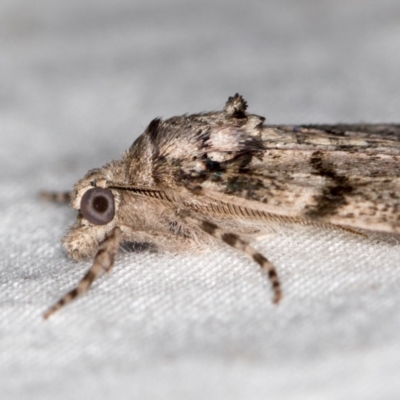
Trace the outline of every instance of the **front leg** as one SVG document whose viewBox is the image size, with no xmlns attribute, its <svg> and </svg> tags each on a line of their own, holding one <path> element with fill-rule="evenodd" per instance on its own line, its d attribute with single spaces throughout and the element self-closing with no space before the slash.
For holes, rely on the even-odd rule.
<svg viewBox="0 0 400 400">
<path fill-rule="evenodd" d="M 109 272 L 113 266 L 116 253 L 117 253 L 121 239 L 122 233 L 120 227 L 115 227 L 110 236 L 105 239 L 100 245 L 91 267 L 84 276 L 75 288 L 66 294 L 56 303 L 45 312 L 42 316 L 46 319 L 65 305 L 73 301 L 77 297 L 87 291 L 93 282 L 101 272 Z"/>
</svg>

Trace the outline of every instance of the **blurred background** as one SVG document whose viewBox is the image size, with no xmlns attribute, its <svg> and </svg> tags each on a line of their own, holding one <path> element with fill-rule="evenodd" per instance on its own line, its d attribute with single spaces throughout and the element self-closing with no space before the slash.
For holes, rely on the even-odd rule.
<svg viewBox="0 0 400 400">
<path fill-rule="evenodd" d="M 83 399 L 94 393 L 100 398 L 150 398 L 232 399 L 247 398 L 330 398 L 396 398 L 400 390 L 393 380 L 400 364 L 392 355 L 399 351 L 397 302 L 385 297 L 380 304 L 357 302 L 353 311 L 339 318 L 347 303 L 332 303 L 330 299 L 315 318 L 318 299 L 304 306 L 304 314 L 283 311 L 272 322 L 257 307 L 249 308 L 246 323 L 251 332 L 244 341 L 231 339 L 229 350 L 224 349 L 224 334 L 204 341 L 198 332 L 209 332 L 206 318 L 200 310 L 195 323 L 188 317 L 175 320 L 177 332 L 185 332 L 185 338 L 163 355 L 169 315 L 159 322 L 156 335 L 147 330 L 146 307 L 135 317 L 115 314 L 116 300 L 108 305 L 106 297 L 130 284 L 120 277 L 101 294 L 104 308 L 111 307 L 106 317 L 91 314 L 96 305 L 88 300 L 83 312 L 71 320 L 72 306 L 63 315 L 43 326 L 39 313 L 83 273 L 64 254 L 58 242 L 74 215 L 71 211 L 39 203 L 34 196 L 39 189 L 67 190 L 88 170 L 120 157 L 153 118 L 221 109 L 228 97 L 238 92 L 249 102 L 249 111 L 266 117 L 269 123 L 400 122 L 400 2 L 396 0 L 297 0 L 239 1 L 217 0 L 188 1 L 68 0 L 0 0 L 0 179 L 2 187 L 0 241 L 2 247 L 0 325 L 0 396 L 5 399 L 68 398 L 72 393 Z M 363 290 L 385 280 L 364 270 Z M 246 367 L 231 360 L 256 354 L 259 345 L 262 349 L 256 363 L 246 358 Z M 233 316 L 222 332 L 241 332 Z M 158 340 L 152 351 L 139 355 L 142 344 Z M 129 318 L 136 318 L 134 328 L 143 332 L 139 342 L 133 336 Z M 392 281 L 394 290 L 399 288 L 395 265 L 390 264 Z M 384 248 L 390 260 L 397 260 L 396 249 Z M 342 349 L 359 354 L 344 361 Z M 255 299 L 242 292 L 244 305 Z M 162 259 L 145 259 L 162 267 Z M 229 263 L 236 257 L 229 252 L 224 254 Z M 123 341 L 117 356 L 112 349 Z M 66 332 L 74 327 L 74 341 Z M 257 336 L 257 330 L 273 336 Z M 91 337 L 96 336 L 95 346 L 91 347 Z M 338 238 L 337 248 L 346 245 Z M 384 341 L 393 347 L 380 348 Z M 179 262 L 190 264 L 190 257 Z M 295 336 L 298 328 L 304 336 Z"/>
<path fill-rule="evenodd" d="M 248 100 L 251 111 L 264 115 L 270 123 L 389 121 L 396 120 L 400 98 L 398 87 L 400 52 L 400 6 L 396 0 L 373 1 L 359 0 L 341 1 L 317 0 L 251 1 L 245 2 L 216 0 L 190 1 L 97 1 L 3 0 L 0 4 L 1 76 L 0 99 L 1 135 L 6 141 L 0 150 L 2 159 L 8 158 L 9 164 L 1 170 L 4 177 L 41 167 L 36 163 L 40 154 L 44 167 L 71 160 L 81 162 L 119 156 L 155 116 L 167 117 L 184 113 L 220 109 L 229 95 L 239 92 Z M 24 158 L 6 156 L 24 152 Z"/>
</svg>

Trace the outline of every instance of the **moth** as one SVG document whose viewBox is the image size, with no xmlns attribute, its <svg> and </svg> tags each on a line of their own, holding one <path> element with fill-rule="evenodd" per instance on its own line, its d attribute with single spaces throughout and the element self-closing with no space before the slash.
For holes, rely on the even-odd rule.
<svg viewBox="0 0 400 400">
<path fill-rule="evenodd" d="M 76 260 L 93 259 L 93 264 L 75 288 L 65 295 L 44 313 L 45 319 L 86 291 L 99 274 L 112 270 L 115 256 L 121 244 L 126 242 L 149 243 L 161 251 L 178 252 L 205 249 L 223 243 L 247 254 L 265 271 L 271 283 L 274 303 L 278 303 L 282 297 L 281 284 L 275 267 L 251 245 L 251 241 L 266 232 L 270 224 L 285 223 L 343 229 L 353 232 L 363 230 L 400 233 L 400 125 L 389 124 L 289 125 L 264 125 L 265 117 L 247 113 L 247 102 L 237 93 L 228 99 L 222 111 L 172 117 L 166 120 L 155 118 L 119 161 L 113 161 L 100 168 L 89 171 L 84 178 L 78 181 L 69 195 L 46 193 L 46 197 L 55 200 L 70 200 L 71 206 L 78 211 L 77 220 L 63 239 L 63 243 L 69 256 Z"/>
</svg>

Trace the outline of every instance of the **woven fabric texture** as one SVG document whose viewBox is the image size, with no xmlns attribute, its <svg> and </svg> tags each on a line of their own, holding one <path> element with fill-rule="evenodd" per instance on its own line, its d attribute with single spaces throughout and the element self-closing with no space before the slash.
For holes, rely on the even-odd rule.
<svg viewBox="0 0 400 400">
<path fill-rule="evenodd" d="M 374 235 L 368 239 L 337 230 L 284 228 L 255 244 L 278 268 L 285 296 L 279 307 L 272 304 L 269 282 L 246 256 L 224 246 L 208 254 L 119 253 L 113 273 L 96 281 L 89 293 L 44 322 L 41 313 L 77 282 L 91 264 L 70 261 L 59 241 L 76 216 L 68 207 L 41 202 L 36 195 L 40 189 L 67 190 L 90 169 L 120 157 L 153 118 L 220 109 L 230 95 L 239 92 L 247 99 L 250 111 L 265 116 L 268 123 L 399 122 L 400 6 L 397 0 L 252 1 L 113 1 L 5 0 L 0 3 L 0 181 L 0 398 L 9 400 L 82 399 L 300 399 L 394 399 L 400 397 L 400 249 L 397 237 Z"/>
</svg>

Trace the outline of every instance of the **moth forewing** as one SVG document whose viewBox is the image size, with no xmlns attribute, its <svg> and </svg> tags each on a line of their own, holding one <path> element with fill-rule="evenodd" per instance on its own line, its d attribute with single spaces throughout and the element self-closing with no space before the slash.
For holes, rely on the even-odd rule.
<svg viewBox="0 0 400 400">
<path fill-rule="evenodd" d="M 394 233 L 400 232 L 400 125 L 380 124 L 297 125 L 264 125 L 264 117 L 246 113 L 247 103 L 237 94 L 229 99 L 222 111 L 180 116 L 164 120 L 155 118 L 120 160 L 91 171 L 76 184 L 71 194 L 71 204 L 78 212 L 78 219 L 63 240 L 68 255 L 78 260 L 92 257 L 93 265 L 75 288 L 68 293 L 44 314 L 46 318 L 79 295 L 87 291 L 93 281 L 100 273 L 111 269 L 120 243 L 129 242 L 148 243 L 162 251 L 188 251 L 208 248 L 219 243 L 227 244 L 247 254 L 267 272 L 274 292 L 273 301 L 278 302 L 282 296 L 281 286 L 275 267 L 250 245 L 249 239 L 258 237 L 269 231 L 269 224 L 278 223 L 335 227 L 353 232 L 362 229 Z M 48 199 L 64 201 L 66 196 L 47 194 Z"/>
</svg>

